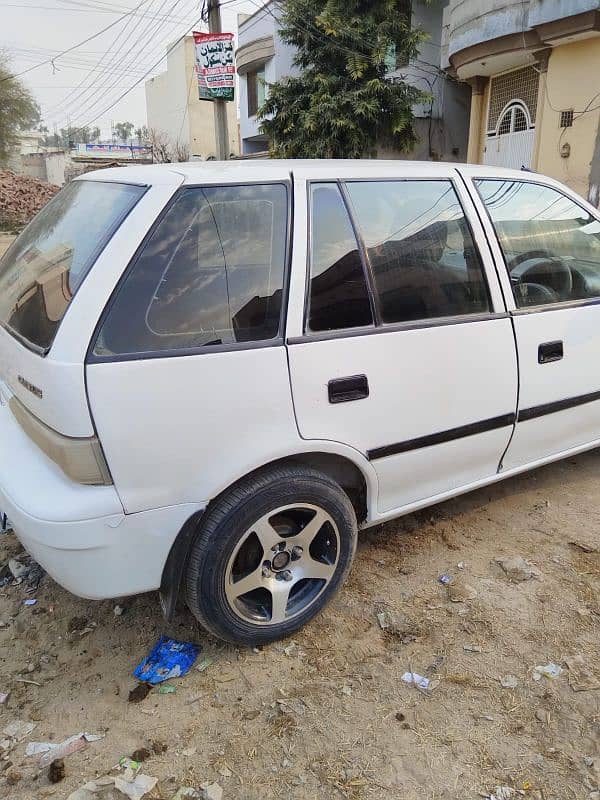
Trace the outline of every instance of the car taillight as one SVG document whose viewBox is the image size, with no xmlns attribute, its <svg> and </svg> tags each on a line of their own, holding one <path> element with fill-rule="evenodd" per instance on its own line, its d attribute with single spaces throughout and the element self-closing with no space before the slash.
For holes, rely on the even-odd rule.
<svg viewBox="0 0 600 800">
<path fill-rule="evenodd" d="M 65 436 L 55 431 L 32 414 L 14 395 L 9 402 L 9 406 L 15 418 L 29 438 L 54 462 L 58 465 L 69 478 L 78 483 L 92 485 L 111 485 L 112 480 L 97 437 L 78 438 Z"/>
</svg>

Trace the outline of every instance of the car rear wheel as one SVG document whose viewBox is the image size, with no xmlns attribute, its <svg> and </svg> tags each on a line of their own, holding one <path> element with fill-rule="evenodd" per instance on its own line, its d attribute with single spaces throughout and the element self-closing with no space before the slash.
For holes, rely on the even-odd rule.
<svg viewBox="0 0 600 800">
<path fill-rule="evenodd" d="M 207 629 L 221 638 L 238 644 L 257 645 L 289 636 L 320 611 L 341 585 L 349 571 L 356 547 L 357 525 L 354 510 L 346 494 L 331 478 L 313 469 L 291 465 L 253 475 L 242 481 L 218 500 L 202 520 L 192 545 L 187 567 L 186 586 L 188 604 L 192 612 Z"/>
</svg>

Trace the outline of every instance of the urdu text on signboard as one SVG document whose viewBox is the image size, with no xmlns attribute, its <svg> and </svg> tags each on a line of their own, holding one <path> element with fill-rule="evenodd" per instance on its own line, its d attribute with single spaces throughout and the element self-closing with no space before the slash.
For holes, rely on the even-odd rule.
<svg viewBox="0 0 600 800">
<path fill-rule="evenodd" d="M 234 45 L 233 33 L 209 33 L 193 32 L 200 99 L 233 101 L 235 81 Z"/>
</svg>

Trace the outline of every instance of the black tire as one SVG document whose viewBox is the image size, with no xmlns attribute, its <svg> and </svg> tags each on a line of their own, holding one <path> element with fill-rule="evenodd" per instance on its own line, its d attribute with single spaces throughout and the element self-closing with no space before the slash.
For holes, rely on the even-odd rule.
<svg viewBox="0 0 600 800">
<path fill-rule="evenodd" d="M 201 521 L 190 550 L 185 577 L 187 601 L 190 610 L 202 625 L 217 637 L 236 644 L 255 646 L 287 637 L 304 625 L 324 607 L 345 580 L 352 564 L 357 542 L 357 519 L 349 498 L 335 481 L 316 470 L 299 465 L 291 464 L 259 472 L 242 480 L 211 504 Z M 335 563 L 329 568 L 335 570 L 314 599 L 288 619 L 278 622 L 255 623 L 241 617 L 226 595 L 226 585 L 231 571 L 229 567 L 237 548 L 243 547 L 251 530 L 263 517 L 271 512 L 294 503 L 300 504 L 300 513 L 304 511 L 302 504 L 318 507 L 336 526 L 337 530 L 327 522 L 323 523 L 335 534 Z M 313 584 L 321 587 L 321 581 L 311 578 L 302 582 L 312 590 Z M 331 547 L 332 536 L 327 535 L 326 544 Z M 289 563 L 287 574 L 293 573 L 293 564 Z M 282 576 L 275 572 L 271 577 L 279 580 Z M 310 555 L 306 557 L 310 564 L 315 564 Z"/>
</svg>

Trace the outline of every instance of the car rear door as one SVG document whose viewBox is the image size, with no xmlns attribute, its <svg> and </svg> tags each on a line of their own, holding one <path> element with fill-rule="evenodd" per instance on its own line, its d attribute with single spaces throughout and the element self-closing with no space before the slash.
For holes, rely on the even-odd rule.
<svg viewBox="0 0 600 800">
<path fill-rule="evenodd" d="M 579 197 L 555 182 L 532 176 L 496 177 L 473 173 L 474 201 L 479 205 L 506 285 L 518 350 L 520 373 L 518 420 L 513 438 L 503 461 L 503 469 L 510 469 L 554 457 L 563 452 L 600 442 L 600 251 L 600 224 L 596 211 Z"/>
<path fill-rule="evenodd" d="M 238 478 L 270 461 L 290 453 L 298 441 L 292 405 L 282 319 L 288 245 L 290 184 L 286 177 L 279 181 L 183 185 L 156 221 L 129 266 L 106 309 L 87 359 L 86 375 L 91 412 L 117 489 L 127 513 L 183 503 L 205 504 Z"/>
<path fill-rule="evenodd" d="M 296 228 L 306 222 L 309 232 L 308 252 L 295 245 L 287 340 L 294 405 L 301 436 L 307 439 L 330 439 L 350 445 L 370 459 L 379 479 L 378 511 L 382 514 L 446 494 L 495 474 L 514 427 L 517 392 L 517 363 L 511 324 L 472 203 L 454 169 L 439 167 L 433 171 L 402 166 L 398 178 L 359 178 L 349 171 L 345 180 L 314 178 L 314 173 L 295 170 Z M 308 263 L 304 312 L 294 307 L 303 289 L 304 263 Z M 366 176 L 378 169 L 372 165 Z"/>
</svg>

